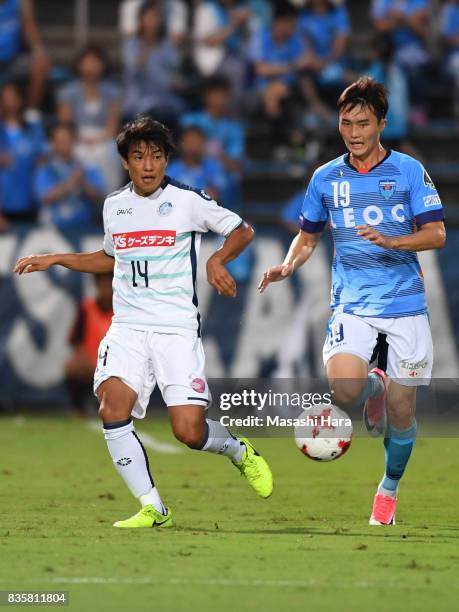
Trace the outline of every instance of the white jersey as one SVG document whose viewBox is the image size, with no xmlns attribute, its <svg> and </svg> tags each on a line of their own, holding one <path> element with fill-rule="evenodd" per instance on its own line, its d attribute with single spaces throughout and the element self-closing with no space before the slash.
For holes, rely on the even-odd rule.
<svg viewBox="0 0 459 612">
<path fill-rule="evenodd" d="M 104 204 L 104 252 L 115 259 L 113 287 L 113 324 L 126 326 L 135 329 L 174 333 L 200 333 L 200 320 L 196 290 L 196 269 L 200 246 L 201 234 L 210 230 L 225 237 L 242 223 L 242 219 L 236 214 L 220 206 L 204 192 L 190 188 L 166 176 L 161 186 L 154 194 L 147 197 L 138 196 L 133 189 L 132 183 L 107 197 Z"/>
</svg>

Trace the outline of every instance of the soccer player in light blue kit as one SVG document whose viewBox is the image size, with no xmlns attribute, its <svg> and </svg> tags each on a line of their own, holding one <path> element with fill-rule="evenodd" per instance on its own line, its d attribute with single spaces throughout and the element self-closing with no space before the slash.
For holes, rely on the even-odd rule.
<svg viewBox="0 0 459 612">
<path fill-rule="evenodd" d="M 284 280 L 310 258 L 325 226 L 329 222 L 335 245 L 332 272 L 332 315 L 328 325 L 323 357 L 336 405 L 349 409 L 365 402 L 364 413 L 365 424 L 372 435 L 385 433 L 385 473 L 375 496 L 370 521 L 371 525 L 394 524 L 399 482 L 406 468 L 416 437 L 416 386 L 429 384 L 432 368 L 433 350 L 422 273 L 416 252 L 442 248 L 446 239 L 442 205 L 434 184 L 422 164 L 409 156 L 384 148 L 380 141 L 388 108 L 387 93 L 380 83 L 366 77 L 350 85 L 338 100 L 339 130 L 349 152 L 318 168 L 310 181 L 300 217 L 300 231 L 293 241 L 283 263 L 268 270 L 258 286 L 262 293 L 271 282 Z M 387 372 L 375 368 L 368 375 L 368 366 L 379 334 L 385 334 L 387 342 Z M 386 409 L 389 422 L 386 426 Z"/>
</svg>

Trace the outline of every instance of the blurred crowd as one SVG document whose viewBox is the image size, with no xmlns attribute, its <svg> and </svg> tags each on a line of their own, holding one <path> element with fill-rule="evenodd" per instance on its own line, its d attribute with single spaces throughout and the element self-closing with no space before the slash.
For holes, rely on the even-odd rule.
<svg viewBox="0 0 459 612">
<path fill-rule="evenodd" d="M 18 223 L 50 225 L 64 232 L 86 231 L 88 225 L 101 224 L 103 199 L 127 181 L 116 152 L 115 137 L 121 124 L 143 112 L 169 125 L 178 144 L 176 156 L 169 162 L 168 173 L 179 181 L 204 190 L 227 207 L 239 211 L 243 199 L 242 180 L 252 153 L 246 143 L 262 133 L 260 162 L 295 160 L 311 170 L 324 155 L 324 141 L 331 133 L 336 137 L 336 99 L 343 88 L 364 73 L 386 84 L 390 94 L 390 110 L 384 138 L 393 146 L 408 150 L 410 129 L 428 124 L 431 117 L 433 92 L 440 90 L 447 97 L 452 121 L 459 120 L 459 0 L 377 0 L 354 3 L 367 12 L 357 28 L 349 12 L 351 1 L 337 0 L 120 0 L 118 50 L 91 43 L 76 51 L 72 66 L 59 64 L 46 47 L 36 16 L 34 0 L 0 0 L 0 232 L 12 231 Z M 65 364 L 67 388 L 74 414 L 84 416 L 99 344 L 111 321 L 111 274 L 95 277 L 93 295 L 82 300 L 69 342 L 73 350 Z M 303 189 L 286 202 L 279 202 L 279 220 L 289 232 L 295 232 L 303 197 Z M 240 283 L 247 279 L 254 255 L 249 249 L 230 265 L 232 273 Z"/>
<path fill-rule="evenodd" d="M 265 153 L 268 160 L 285 149 L 313 163 L 320 154 L 320 136 L 336 129 L 335 102 L 340 91 L 361 74 L 369 74 L 388 85 L 391 107 L 385 138 L 403 147 L 411 126 L 421 126 L 429 122 L 431 83 L 442 84 L 451 97 L 452 116 L 459 116 L 459 0 L 375 0 L 367 3 L 369 30 L 359 33 L 365 53 L 352 51 L 355 33 L 345 0 L 299 0 L 270 2 L 266 0 L 193 0 L 123 0 L 119 5 L 119 53 L 114 67 L 108 59 L 113 53 L 92 43 L 77 52 L 72 67 L 57 65 L 46 49 L 34 11 L 34 0 L 0 0 L 0 231 L 7 231 L 17 220 L 52 224 L 62 230 L 99 223 L 104 196 L 127 181 L 118 159 L 114 138 L 121 123 L 140 113 L 149 113 L 172 128 L 178 143 L 177 156 L 170 163 L 169 174 L 181 181 L 205 189 L 227 207 L 238 209 L 241 203 L 241 180 L 246 158 L 246 133 L 259 125 L 272 136 L 272 148 Z"/>
</svg>

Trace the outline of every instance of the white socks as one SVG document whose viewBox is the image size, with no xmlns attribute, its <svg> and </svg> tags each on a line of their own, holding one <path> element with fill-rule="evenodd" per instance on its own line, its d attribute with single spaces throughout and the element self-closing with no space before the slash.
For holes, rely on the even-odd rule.
<svg viewBox="0 0 459 612">
<path fill-rule="evenodd" d="M 162 514 L 167 514 L 150 473 L 147 454 L 140 440 L 137 435 L 132 420 L 128 420 L 114 423 L 105 423 L 103 431 L 111 457 L 116 468 L 131 492 L 138 499 L 143 507 L 150 504 Z M 206 436 L 200 449 L 211 453 L 225 455 L 235 462 L 240 462 L 246 448 L 244 444 L 232 436 L 228 429 L 216 421 L 206 419 Z"/>
<path fill-rule="evenodd" d="M 153 487 L 148 493 L 139 497 L 139 500 L 141 504 L 142 508 L 148 505 L 153 505 L 153 507 L 164 515 L 166 515 L 167 511 L 165 507 L 162 502 L 156 487 Z"/>
<path fill-rule="evenodd" d="M 133 422 L 129 419 L 121 422 L 104 424 L 104 434 L 111 457 L 117 470 L 134 496 L 141 502 L 142 507 L 151 503 L 160 513 L 167 514 L 150 473 L 148 458 L 145 450 L 135 431 Z"/>
<path fill-rule="evenodd" d="M 232 436 L 228 429 L 217 421 L 206 419 L 207 429 L 207 434 L 200 449 L 201 450 L 216 454 L 221 454 L 229 457 L 232 461 L 239 462 L 241 461 L 243 454 L 246 449 L 244 444 Z"/>
</svg>

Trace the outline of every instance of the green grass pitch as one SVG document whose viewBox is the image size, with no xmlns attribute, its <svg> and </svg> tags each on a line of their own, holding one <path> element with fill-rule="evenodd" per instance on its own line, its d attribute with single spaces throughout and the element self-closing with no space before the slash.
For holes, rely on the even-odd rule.
<svg viewBox="0 0 459 612">
<path fill-rule="evenodd" d="M 165 454 L 149 449 L 151 468 L 162 497 L 174 510 L 177 527 L 172 530 L 117 531 L 111 524 L 136 512 L 138 507 L 113 468 L 101 434 L 90 429 L 87 423 L 61 418 L 5 418 L 0 419 L 0 590 L 64 590 L 70 593 L 69 611 L 149 610 L 161 612 L 189 610 L 230 612 L 257 610 L 424 611 L 457 609 L 459 590 L 459 508 L 458 465 L 459 439 L 419 439 L 403 483 L 395 527 L 368 527 L 368 518 L 375 487 L 381 476 L 383 462 L 382 441 L 356 438 L 348 454 L 333 464 L 319 464 L 302 457 L 290 438 L 260 439 L 256 445 L 272 465 L 276 491 L 268 501 L 257 497 L 226 459 L 185 449 L 180 454 Z M 137 428 L 161 441 L 176 445 L 164 419 L 149 418 Z"/>
</svg>

